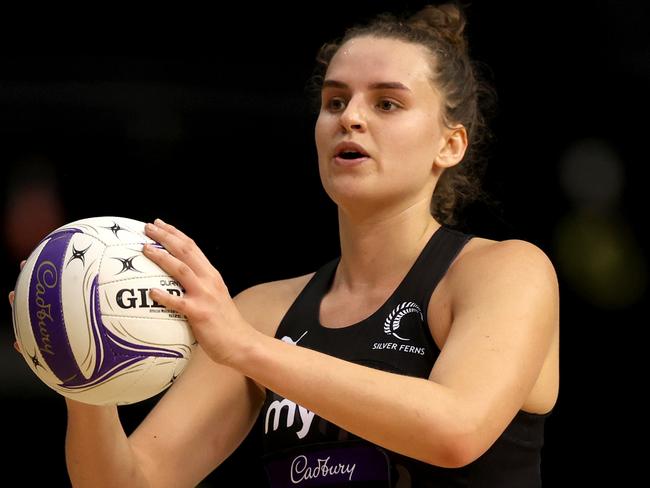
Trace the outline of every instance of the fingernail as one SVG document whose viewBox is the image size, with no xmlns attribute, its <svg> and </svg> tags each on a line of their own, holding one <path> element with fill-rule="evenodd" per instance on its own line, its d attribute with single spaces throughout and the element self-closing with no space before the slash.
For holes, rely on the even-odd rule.
<svg viewBox="0 0 650 488">
<path fill-rule="evenodd" d="M 154 222 L 154 223 L 158 225 L 162 224 L 166 224 L 165 223 L 162 219 L 158 218 L 156 218 Z"/>
</svg>

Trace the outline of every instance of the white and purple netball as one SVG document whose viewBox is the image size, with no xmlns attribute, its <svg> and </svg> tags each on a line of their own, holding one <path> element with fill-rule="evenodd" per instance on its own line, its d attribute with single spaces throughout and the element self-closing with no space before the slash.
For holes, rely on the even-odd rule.
<svg viewBox="0 0 650 488">
<path fill-rule="evenodd" d="M 159 288 L 179 296 L 183 293 L 181 285 L 141 253 L 144 243 L 155 242 L 144 235 L 144 222 L 118 217 L 96 217 L 77 221 L 58 228 L 43 239 L 29 257 L 17 280 L 13 310 L 14 332 L 25 360 L 34 373 L 47 385 L 64 396 L 82 402 L 99 405 L 134 403 L 153 396 L 167 388 L 181 374 L 191 355 L 195 341 L 185 317 L 156 303 L 149 296 L 150 288 Z"/>
</svg>

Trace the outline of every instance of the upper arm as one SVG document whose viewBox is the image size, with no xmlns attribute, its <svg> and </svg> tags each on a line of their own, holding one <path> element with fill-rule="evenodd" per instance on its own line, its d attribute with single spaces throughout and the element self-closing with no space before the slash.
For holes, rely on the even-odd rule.
<svg viewBox="0 0 650 488">
<path fill-rule="evenodd" d="M 131 446 L 152 486 L 167 486 L 171 487 L 194 486 L 227 458 L 239 445 L 250 431 L 258 415 L 265 397 L 265 389 L 237 371 L 212 361 L 201 348 L 197 347 L 184 371 L 130 437 Z M 275 319 L 272 312 L 274 305 L 278 303 L 279 286 L 277 282 L 257 285 L 242 292 L 233 298 L 244 318 L 260 331 L 267 334 L 274 332 L 272 323 Z"/>
<path fill-rule="evenodd" d="M 458 399 L 460 421 L 465 424 L 470 445 L 466 447 L 472 459 L 484 452 L 501 434 L 521 407 L 534 386 L 548 352 L 559 321 L 559 298 L 557 281 L 554 269 L 548 257 L 537 247 L 524 241 L 512 240 L 497 243 L 479 252 L 469 253 L 458 261 L 449 277 L 451 293 L 452 322 L 449 334 L 430 375 L 431 380 L 449 388 Z"/>
</svg>

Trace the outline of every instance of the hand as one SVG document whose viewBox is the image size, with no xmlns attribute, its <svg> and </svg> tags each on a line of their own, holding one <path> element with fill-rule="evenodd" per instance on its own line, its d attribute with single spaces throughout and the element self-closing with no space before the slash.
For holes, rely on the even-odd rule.
<svg viewBox="0 0 650 488">
<path fill-rule="evenodd" d="M 155 301 L 186 316 L 196 339 L 207 354 L 216 362 L 232 366 L 236 357 L 252 344 L 258 334 L 257 330 L 243 318 L 231 297 L 221 276 L 193 240 L 176 228 L 157 219 L 154 224 L 146 224 L 145 233 L 152 239 L 160 243 L 168 252 L 159 249 L 150 245 L 145 245 L 143 251 L 145 255 L 178 281 L 185 290 L 184 296 L 177 297 L 158 289 L 151 289 L 150 295 Z"/>
<path fill-rule="evenodd" d="M 13 307 L 13 303 L 15 298 L 15 291 L 13 290 L 11 291 L 10 291 L 8 296 L 9 302 L 11 307 Z M 16 350 L 20 353 L 21 353 L 21 351 L 20 346 L 16 340 L 13 345 Z M 22 260 L 20 264 L 20 270 L 22 270 L 26 262 L 26 260 Z"/>
</svg>

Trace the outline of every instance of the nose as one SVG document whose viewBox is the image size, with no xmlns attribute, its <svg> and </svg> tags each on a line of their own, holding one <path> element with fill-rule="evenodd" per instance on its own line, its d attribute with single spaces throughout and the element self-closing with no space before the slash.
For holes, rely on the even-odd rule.
<svg viewBox="0 0 650 488">
<path fill-rule="evenodd" d="M 344 111 L 341 113 L 339 121 L 343 132 L 360 131 L 365 131 L 366 127 L 366 119 L 362 109 L 359 103 L 351 99 L 348 103 Z"/>
</svg>

